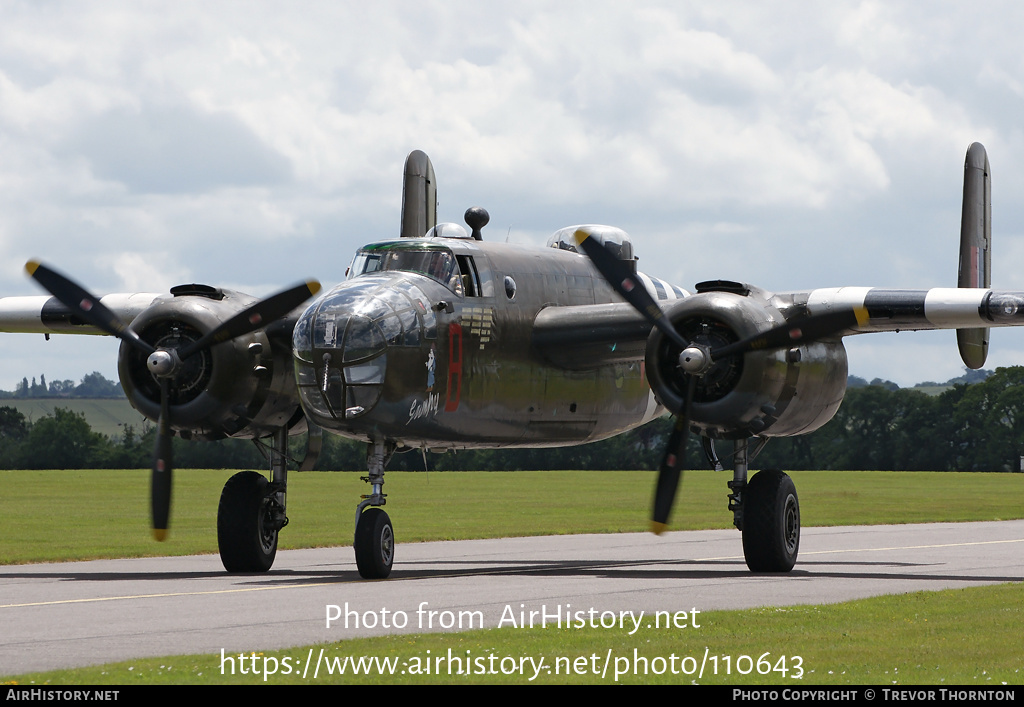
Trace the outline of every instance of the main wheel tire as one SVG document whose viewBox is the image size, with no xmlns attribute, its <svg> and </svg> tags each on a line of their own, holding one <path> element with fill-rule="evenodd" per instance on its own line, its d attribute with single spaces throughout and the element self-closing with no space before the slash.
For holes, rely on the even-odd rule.
<svg viewBox="0 0 1024 707">
<path fill-rule="evenodd" d="M 377 507 L 372 507 L 362 513 L 357 524 L 354 543 L 357 566 L 360 576 L 366 579 L 383 579 L 389 576 L 392 568 L 394 556 L 394 536 L 392 524 L 386 512 Z"/>
<path fill-rule="evenodd" d="M 754 475 L 744 491 L 742 540 L 745 560 L 749 569 L 754 572 L 789 572 L 794 566 L 798 555 L 800 535 L 800 520 L 799 503 L 794 483 L 788 475 L 777 469 L 765 469 Z"/>
<path fill-rule="evenodd" d="M 268 480 L 255 471 L 244 471 L 236 474 L 227 481 L 223 489 L 218 510 L 218 542 L 220 555 L 225 569 L 230 572 L 248 573 L 268 571 L 273 564 L 278 544 L 278 530 L 272 527 L 271 500 L 268 496 Z"/>
</svg>

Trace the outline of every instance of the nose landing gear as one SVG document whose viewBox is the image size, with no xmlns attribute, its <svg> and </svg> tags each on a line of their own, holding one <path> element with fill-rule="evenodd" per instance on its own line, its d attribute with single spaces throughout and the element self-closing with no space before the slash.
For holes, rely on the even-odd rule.
<svg viewBox="0 0 1024 707">
<path fill-rule="evenodd" d="M 390 575 L 394 557 L 394 534 L 389 515 L 379 507 L 373 507 L 360 514 L 356 528 L 354 542 L 357 566 L 361 577 L 368 579 L 383 579 Z"/>
<path fill-rule="evenodd" d="M 368 445 L 367 456 L 368 476 L 361 478 L 371 485 L 372 493 L 363 497 L 363 501 L 357 506 L 355 523 L 354 546 L 357 566 L 360 576 L 366 579 L 383 579 L 389 576 L 393 565 L 395 544 L 393 527 L 388 514 L 380 507 L 386 504 L 386 495 L 382 493 L 385 467 L 395 450 L 395 444 L 381 440 L 375 440 Z"/>
</svg>

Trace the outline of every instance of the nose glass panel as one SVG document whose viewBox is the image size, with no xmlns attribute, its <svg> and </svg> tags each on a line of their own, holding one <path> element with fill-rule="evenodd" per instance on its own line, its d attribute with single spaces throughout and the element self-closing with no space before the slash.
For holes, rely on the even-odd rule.
<svg viewBox="0 0 1024 707">
<path fill-rule="evenodd" d="M 367 276 L 355 282 L 348 282 L 307 309 L 297 322 L 293 334 L 293 346 L 299 391 L 307 410 L 336 419 L 350 419 L 363 414 L 375 405 L 380 396 L 386 373 L 387 348 L 398 346 L 417 346 L 424 335 L 437 334 L 433 313 L 424 304 L 423 294 L 413 285 Z"/>
</svg>

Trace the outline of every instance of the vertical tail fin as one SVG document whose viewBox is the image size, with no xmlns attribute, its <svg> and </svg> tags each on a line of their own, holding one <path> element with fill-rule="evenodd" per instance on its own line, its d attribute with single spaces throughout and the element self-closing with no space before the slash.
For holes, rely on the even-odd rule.
<svg viewBox="0 0 1024 707">
<path fill-rule="evenodd" d="M 990 167 L 985 147 L 979 143 L 974 143 L 968 148 L 965 165 L 958 282 L 960 288 L 987 288 L 991 286 L 991 186 Z M 968 368 L 978 369 L 983 366 L 987 357 L 989 341 L 989 328 L 975 328 L 957 330 L 957 341 L 962 360 Z"/>
<path fill-rule="evenodd" d="M 407 158 L 405 165 L 403 188 L 401 237 L 423 237 L 428 230 L 437 224 L 437 197 L 434 171 L 429 157 L 423 151 L 415 150 Z"/>
</svg>

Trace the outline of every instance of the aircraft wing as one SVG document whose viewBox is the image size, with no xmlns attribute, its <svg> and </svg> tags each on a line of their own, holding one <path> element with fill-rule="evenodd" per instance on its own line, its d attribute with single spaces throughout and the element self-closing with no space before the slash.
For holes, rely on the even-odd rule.
<svg viewBox="0 0 1024 707">
<path fill-rule="evenodd" d="M 837 334 L 841 337 L 855 334 L 894 331 L 952 329 L 961 330 L 1024 325 L 1024 292 L 1003 291 L 986 288 L 934 288 L 926 290 L 912 290 L 860 287 L 820 288 L 798 293 L 781 293 L 767 298 L 789 319 L 841 310 L 864 308 L 868 314 L 868 320 Z M 536 316 L 532 334 L 532 343 L 549 362 L 566 369 L 581 370 L 643 358 L 651 324 L 631 306 L 625 303 L 612 304 L 546 307 Z M 661 303 L 667 310 L 671 303 Z"/>
<path fill-rule="evenodd" d="M 553 306 L 542 309 L 535 319 L 532 334 L 532 343 L 548 361 L 560 367 L 572 370 L 584 370 L 610 364 L 643 358 L 647 339 L 651 329 L 650 323 L 629 304 L 624 302 L 597 305 Z"/>
<path fill-rule="evenodd" d="M 786 296 L 798 307 L 802 305 L 808 314 L 814 315 L 836 310 L 863 307 L 867 310 L 868 320 L 842 334 L 911 330 L 964 329 L 1024 325 L 1024 292 L 1001 291 L 984 288 L 935 288 L 927 290 L 905 290 L 859 287 L 817 289 L 807 293 Z"/>
<path fill-rule="evenodd" d="M 104 331 L 81 320 L 53 296 L 36 296 L 0 297 L 0 332 L 21 333 L 51 333 L 105 335 Z M 143 311 L 159 299 L 168 296 L 156 293 L 115 293 L 102 296 L 99 301 L 113 312 L 127 325 Z"/>
</svg>

